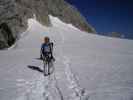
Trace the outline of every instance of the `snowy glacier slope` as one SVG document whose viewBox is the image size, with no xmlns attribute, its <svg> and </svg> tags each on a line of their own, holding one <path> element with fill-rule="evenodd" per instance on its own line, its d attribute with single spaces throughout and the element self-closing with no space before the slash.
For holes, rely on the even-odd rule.
<svg viewBox="0 0 133 100">
<path fill-rule="evenodd" d="M 58 19 L 54 17 L 50 16 L 51 21 L 53 25 L 52 27 L 45 27 L 40 24 L 34 19 L 29 19 L 29 27 L 26 32 L 22 35 L 20 40 L 15 44 L 15 46 L 7 51 L 0 51 L 0 100 L 132 100 L 133 98 L 133 40 L 126 40 L 104 37 L 86 33 L 81 31 L 77 29 L 71 25 L 63 23 Z M 27 67 L 29 65 L 37 66 L 42 69 L 43 67 L 43 63 L 35 58 L 39 58 L 40 47 L 44 36 L 49 36 L 55 45 L 54 53 L 56 60 L 54 64 L 54 73 L 48 77 L 44 77 L 42 73 L 38 72 Z"/>
</svg>

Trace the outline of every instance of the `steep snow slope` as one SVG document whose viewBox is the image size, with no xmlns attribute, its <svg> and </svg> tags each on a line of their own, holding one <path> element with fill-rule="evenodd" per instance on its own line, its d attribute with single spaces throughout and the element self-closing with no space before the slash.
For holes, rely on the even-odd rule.
<svg viewBox="0 0 133 100">
<path fill-rule="evenodd" d="M 51 21 L 54 27 L 49 28 L 43 26 L 33 19 L 29 19 L 29 27 L 26 32 L 22 35 L 20 40 L 16 44 L 15 46 L 7 51 L 0 51 L 0 100 L 132 100 L 133 98 L 132 93 L 133 95 L 133 41 L 129 40 L 116 39 L 104 37 L 88 34 L 77 29 L 71 25 L 66 24 L 62 22 L 56 18 L 50 16 Z M 49 36 L 55 44 L 55 48 L 54 53 L 56 60 L 54 65 L 55 69 L 53 74 L 49 77 L 43 77 L 42 73 L 30 69 L 26 66 L 31 65 L 37 66 L 43 69 L 43 63 L 35 58 L 39 58 L 40 46 L 44 36 Z"/>
</svg>

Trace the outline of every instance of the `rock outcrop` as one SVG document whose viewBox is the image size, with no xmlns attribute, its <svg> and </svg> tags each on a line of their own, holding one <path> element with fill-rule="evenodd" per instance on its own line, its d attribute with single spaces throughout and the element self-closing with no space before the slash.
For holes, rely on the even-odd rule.
<svg viewBox="0 0 133 100">
<path fill-rule="evenodd" d="M 17 5 L 14 0 L 0 0 L 0 49 L 6 48 L 11 46 L 14 42 L 15 44 L 15 42 L 17 38 L 19 33 L 24 32 L 22 31 L 26 30 L 27 26 L 27 22 L 26 17 L 25 19 L 23 13 L 20 12 Z"/>
<path fill-rule="evenodd" d="M 121 33 L 117 32 L 113 32 L 109 33 L 109 36 L 119 38 L 123 38 L 123 35 Z"/>
<path fill-rule="evenodd" d="M 85 19 L 78 11 L 78 10 L 71 5 L 66 2 L 67 1 L 61 0 L 0 0 L 0 49 L 10 47 L 16 40 L 20 33 L 21 33 L 26 30 L 27 26 L 27 22 L 28 18 L 32 18 L 35 14 L 37 19 L 37 20 L 44 25 L 49 26 L 51 25 L 48 14 L 49 15 L 55 16 L 59 18 L 63 21 L 67 23 L 71 23 L 72 24 L 76 27 L 80 29 L 91 33 L 95 33 L 95 29 L 90 25 L 89 25 Z"/>
</svg>

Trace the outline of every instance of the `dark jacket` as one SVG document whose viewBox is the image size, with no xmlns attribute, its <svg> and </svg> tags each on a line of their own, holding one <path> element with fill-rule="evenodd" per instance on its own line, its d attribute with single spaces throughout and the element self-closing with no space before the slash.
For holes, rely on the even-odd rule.
<svg viewBox="0 0 133 100">
<path fill-rule="evenodd" d="M 51 42 L 49 43 L 44 43 L 41 45 L 40 56 L 41 59 L 48 59 L 46 58 L 51 59 L 53 58 L 53 43 Z"/>
</svg>

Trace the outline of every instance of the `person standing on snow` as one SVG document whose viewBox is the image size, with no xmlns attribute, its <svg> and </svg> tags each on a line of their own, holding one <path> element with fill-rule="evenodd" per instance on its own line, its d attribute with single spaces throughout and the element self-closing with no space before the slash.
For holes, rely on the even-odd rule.
<svg viewBox="0 0 133 100">
<path fill-rule="evenodd" d="M 50 42 L 50 38 L 46 36 L 45 38 L 44 36 L 44 43 L 42 43 L 42 44 L 40 52 L 40 59 L 43 60 L 44 64 L 44 72 L 45 76 L 50 75 L 50 70 L 49 72 L 51 66 L 52 68 L 53 65 L 53 61 L 55 61 L 55 60 L 53 56 L 53 42 Z M 46 62 L 48 65 L 48 74 L 45 73 L 45 68 L 46 70 L 45 66 L 46 68 Z"/>
</svg>

